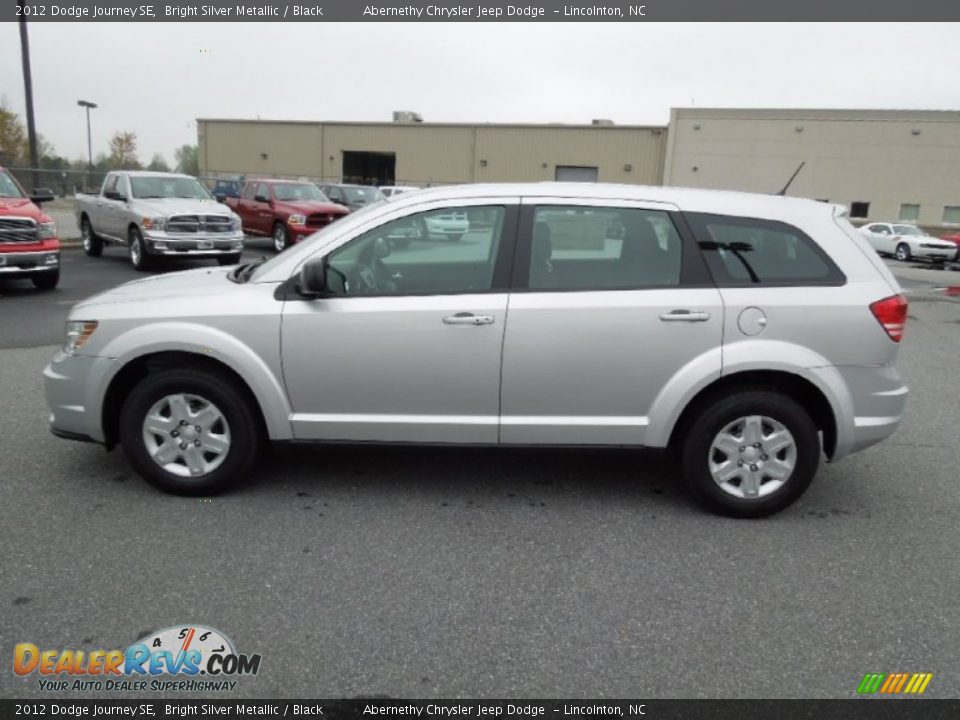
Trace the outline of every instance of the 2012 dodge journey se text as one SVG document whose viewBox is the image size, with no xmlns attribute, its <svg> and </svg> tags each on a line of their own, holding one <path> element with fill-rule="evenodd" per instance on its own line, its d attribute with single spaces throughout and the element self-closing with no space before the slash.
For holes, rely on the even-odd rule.
<svg viewBox="0 0 960 720">
<path fill-rule="evenodd" d="M 890 436 L 901 420 L 907 393 L 894 365 L 908 307 L 894 278 L 836 205 L 783 197 L 681 189 L 547 183 L 461 186 L 419 191 L 369 205 L 269 260 L 230 268 L 195 270 L 137 280 L 83 301 L 71 310 L 64 347 L 44 371 L 51 426 L 56 435 L 122 446 L 131 464 L 151 484 L 176 493 L 208 495 L 249 472 L 266 441 L 381 442 L 672 448 L 692 492 L 711 509 L 737 516 L 762 516 L 784 508 L 800 496 L 814 477 L 822 454 L 833 462 Z M 464 213 L 470 228 L 457 243 L 436 243 L 411 232 L 432 215 Z M 394 237 L 415 238 L 398 248 Z"/>
</svg>

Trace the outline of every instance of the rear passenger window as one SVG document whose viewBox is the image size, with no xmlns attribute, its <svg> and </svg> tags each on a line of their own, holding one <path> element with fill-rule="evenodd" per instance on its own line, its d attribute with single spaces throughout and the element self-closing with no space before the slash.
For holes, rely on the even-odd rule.
<svg viewBox="0 0 960 720">
<path fill-rule="evenodd" d="M 679 284 L 681 263 L 681 240 L 668 215 L 662 211 L 621 208 L 570 206 L 544 206 L 536 208 L 532 232 L 528 288 L 536 290 L 593 290 L 675 286 Z"/>
<path fill-rule="evenodd" d="M 694 230 L 700 247 L 716 283 L 721 286 L 740 286 L 760 284 L 794 286 L 801 285 L 842 285 L 845 281 L 844 275 L 817 244 L 800 230 L 787 224 L 773 221 L 702 214 L 687 214 L 687 218 Z"/>
</svg>

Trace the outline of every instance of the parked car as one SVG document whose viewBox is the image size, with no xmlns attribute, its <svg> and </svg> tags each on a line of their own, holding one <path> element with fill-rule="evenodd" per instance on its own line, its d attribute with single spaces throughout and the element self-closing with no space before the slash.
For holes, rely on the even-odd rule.
<svg viewBox="0 0 960 720">
<path fill-rule="evenodd" d="M 60 273 L 60 243 L 55 222 L 41 210 L 40 204 L 55 199 L 51 190 L 39 189 L 30 197 L 12 175 L 0 166 L 0 279 L 29 278 L 37 289 L 53 289 L 58 285 Z"/>
<path fill-rule="evenodd" d="M 347 209 L 333 203 L 311 182 L 268 179 L 253 179 L 247 181 L 239 198 L 227 198 L 225 203 L 241 217 L 245 233 L 272 237 L 275 251 L 279 252 L 349 213 Z"/>
<path fill-rule="evenodd" d="M 390 198 L 403 193 L 419 189 L 415 186 L 381 186 L 378 188 L 385 198 Z"/>
<path fill-rule="evenodd" d="M 353 211 L 378 201 L 385 199 L 383 195 L 378 188 L 370 186 L 347 184 L 318 184 L 319 189 L 333 202 L 348 208 Z"/>
<path fill-rule="evenodd" d="M 237 264 L 241 256 L 244 238 L 239 217 L 223 204 L 216 202 L 204 185 L 193 177 L 181 174 L 143 171 L 116 171 L 106 174 L 99 196 L 80 193 L 75 196 L 75 212 L 81 232 L 83 249 L 88 256 L 100 257 L 106 245 L 114 243 L 126 246 L 131 263 L 138 270 L 149 270 L 160 260 L 167 258 L 213 258 L 223 265 Z"/>
<path fill-rule="evenodd" d="M 914 225 L 901 223 L 891 223 L 877 222 L 863 226 L 860 230 L 873 248 L 880 255 L 893 256 L 904 262 L 914 259 L 922 259 L 941 263 L 954 259 L 957 252 L 956 245 L 930 235 Z"/>
<path fill-rule="evenodd" d="M 908 305 L 890 271 L 846 219 L 841 206 L 791 198 L 663 187 L 539 184 L 473 185 L 425 190 L 354 213 L 277 256 L 231 269 L 188 271 L 119 287 L 76 305 L 70 312 L 65 343 L 44 372 L 52 432 L 62 437 L 122 446 L 131 465 L 149 482 L 172 493 L 207 494 L 226 488 L 252 469 L 266 441 L 315 441 L 670 448 L 689 487 L 709 507 L 735 516 L 762 516 L 785 508 L 807 490 L 823 454 L 833 462 L 887 438 L 899 424 L 908 391 L 894 367 Z M 391 252 L 388 240 L 399 229 L 439 215 L 481 211 L 488 220 L 465 244 L 427 244 L 417 252 Z M 553 224 L 559 209 L 581 215 L 590 243 L 553 242 L 569 224 Z M 605 237 L 613 213 L 626 228 L 623 238 Z"/>
<path fill-rule="evenodd" d="M 243 185 L 242 180 L 237 180 L 217 179 L 211 191 L 217 201 L 222 203 L 228 198 L 235 198 L 240 197 Z"/>
</svg>

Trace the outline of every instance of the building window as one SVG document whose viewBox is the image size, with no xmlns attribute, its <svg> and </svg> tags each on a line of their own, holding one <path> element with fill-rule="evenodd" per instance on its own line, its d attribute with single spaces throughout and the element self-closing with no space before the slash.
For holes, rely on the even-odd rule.
<svg viewBox="0 0 960 720">
<path fill-rule="evenodd" d="M 861 201 L 855 201 L 851 203 L 850 216 L 852 218 L 865 218 L 869 217 L 869 202 Z"/>
<path fill-rule="evenodd" d="M 900 208 L 899 217 L 900 221 L 914 222 L 918 219 L 920 206 L 919 204 L 901 204 Z"/>
<path fill-rule="evenodd" d="M 945 206 L 943 213 L 943 223 L 952 224 L 960 224 L 960 206 Z"/>
</svg>

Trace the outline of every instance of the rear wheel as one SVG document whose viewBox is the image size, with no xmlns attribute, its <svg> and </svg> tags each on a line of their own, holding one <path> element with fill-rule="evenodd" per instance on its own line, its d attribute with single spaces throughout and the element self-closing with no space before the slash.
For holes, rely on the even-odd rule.
<svg viewBox="0 0 960 720">
<path fill-rule="evenodd" d="M 82 246 L 86 255 L 93 257 L 101 257 L 104 245 L 101 238 L 95 234 L 88 218 L 84 216 L 81 223 L 81 230 Z"/>
<path fill-rule="evenodd" d="M 121 410 L 119 437 L 128 461 L 146 481 L 158 488 L 175 494 L 204 495 L 221 491 L 251 470 L 257 458 L 262 440 L 258 420 L 240 388 L 226 376 L 198 368 L 160 370 L 145 377 L 130 393 Z"/>
<path fill-rule="evenodd" d="M 32 282 L 37 289 L 46 290 L 54 289 L 58 284 L 60 276 L 60 272 L 58 268 L 57 270 L 34 274 L 31 278 Z"/>
<path fill-rule="evenodd" d="M 904 262 L 909 261 L 911 257 L 911 251 L 909 247 L 906 243 L 901 243 L 896 246 L 895 256 L 897 260 Z"/>
<path fill-rule="evenodd" d="M 717 400 L 703 411 L 688 429 L 681 448 L 683 471 L 688 485 L 696 497 L 711 510 L 734 517 L 763 517 L 782 510 L 797 500 L 809 486 L 817 470 L 820 454 L 820 444 L 817 428 L 807 412 L 792 398 L 768 390 L 744 390 Z"/>
<path fill-rule="evenodd" d="M 241 253 L 232 254 L 218 257 L 217 260 L 219 265 L 223 266 L 227 266 L 239 264 L 241 260 Z"/>
<path fill-rule="evenodd" d="M 131 263 L 136 270 L 141 271 L 149 270 L 152 263 L 150 258 L 147 253 L 141 232 L 137 227 L 131 227 L 129 231 L 128 240 L 128 250 Z"/>
</svg>

